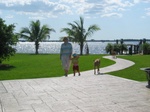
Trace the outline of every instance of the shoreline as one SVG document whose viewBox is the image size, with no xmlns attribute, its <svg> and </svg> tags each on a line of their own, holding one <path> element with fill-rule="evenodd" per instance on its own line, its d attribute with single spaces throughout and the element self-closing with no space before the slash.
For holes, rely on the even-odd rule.
<svg viewBox="0 0 150 112">
<path fill-rule="evenodd" d="M 90 40 L 85 41 L 88 42 L 116 42 L 117 40 L 120 41 L 121 39 L 107 40 L 96 40 L 92 39 Z M 128 41 L 126 42 L 133 41 L 140 41 L 144 39 L 123 39 L 124 42 Z M 62 42 L 62 40 L 44 40 L 46 41 L 41 41 L 44 42 Z M 20 38 L 19 42 L 30 42 L 26 40 L 21 40 Z M 146 39 L 146 41 L 150 41 L 150 39 Z"/>
</svg>

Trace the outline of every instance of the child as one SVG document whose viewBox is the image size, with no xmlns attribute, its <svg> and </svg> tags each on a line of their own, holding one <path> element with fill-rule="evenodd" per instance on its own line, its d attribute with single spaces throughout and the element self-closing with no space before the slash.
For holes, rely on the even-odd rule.
<svg viewBox="0 0 150 112">
<path fill-rule="evenodd" d="M 74 77 L 77 70 L 78 73 L 80 77 L 80 74 L 81 76 L 79 69 L 79 64 L 78 66 L 79 60 L 78 62 L 79 56 L 78 57 L 76 53 L 74 53 L 73 56 L 73 58 L 71 58 L 73 66 Z"/>
</svg>

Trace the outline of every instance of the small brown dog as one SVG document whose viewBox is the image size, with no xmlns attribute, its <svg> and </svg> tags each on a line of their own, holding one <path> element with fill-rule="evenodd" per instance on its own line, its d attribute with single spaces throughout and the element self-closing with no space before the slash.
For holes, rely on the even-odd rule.
<svg viewBox="0 0 150 112">
<path fill-rule="evenodd" d="M 96 74 L 96 68 L 97 70 L 97 74 L 100 74 L 100 68 L 99 70 L 100 66 L 100 59 L 95 59 L 94 62 L 94 74 Z"/>
</svg>

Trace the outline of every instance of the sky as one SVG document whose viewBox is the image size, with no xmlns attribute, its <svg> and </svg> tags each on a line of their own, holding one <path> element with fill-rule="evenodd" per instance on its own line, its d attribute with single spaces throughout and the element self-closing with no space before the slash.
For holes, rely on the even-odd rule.
<svg viewBox="0 0 150 112">
<path fill-rule="evenodd" d="M 33 21 L 40 20 L 41 24 L 42 25 L 46 24 L 51 28 L 52 28 L 57 32 L 51 32 L 50 36 L 51 36 L 50 40 L 59 40 L 61 36 L 62 37 L 68 35 L 64 32 L 59 32 L 63 28 L 70 28 L 68 24 L 69 23 L 74 23 L 74 21 L 79 21 L 79 18 L 82 17 L 84 18 L 84 27 L 87 31 L 87 28 L 91 25 L 95 24 L 99 26 L 101 30 L 95 32 L 92 36 L 87 38 L 88 40 L 92 39 L 99 40 L 104 40 L 127 39 L 144 39 L 142 38 L 150 39 L 150 0 L 0 0 L 0 18 L 4 19 L 6 24 L 15 24 L 15 32 L 20 32 L 20 30 L 24 27 L 29 27 L 31 21 Z"/>
</svg>

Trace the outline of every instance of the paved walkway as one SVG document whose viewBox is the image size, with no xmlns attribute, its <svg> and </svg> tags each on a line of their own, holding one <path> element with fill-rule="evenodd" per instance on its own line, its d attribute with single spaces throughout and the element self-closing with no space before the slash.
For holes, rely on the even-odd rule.
<svg viewBox="0 0 150 112">
<path fill-rule="evenodd" d="M 125 68 L 133 65 L 134 63 L 126 60 L 117 58 L 112 60 L 116 60 L 116 64 L 109 66 L 105 68 L 101 68 L 101 72 L 105 74 L 101 75 L 94 75 L 93 70 L 89 71 L 82 72 L 81 76 L 75 76 L 71 75 L 67 77 L 48 78 L 38 79 L 16 80 L 4 81 L 0 81 L 0 112 L 150 112 L 150 90 L 145 87 L 148 82 L 139 82 L 126 79 L 112 76 L 105 73 L 112 71 Z M 113 59 L 111 57 L 105 57 L 105 58 Z"/>
</svg>

